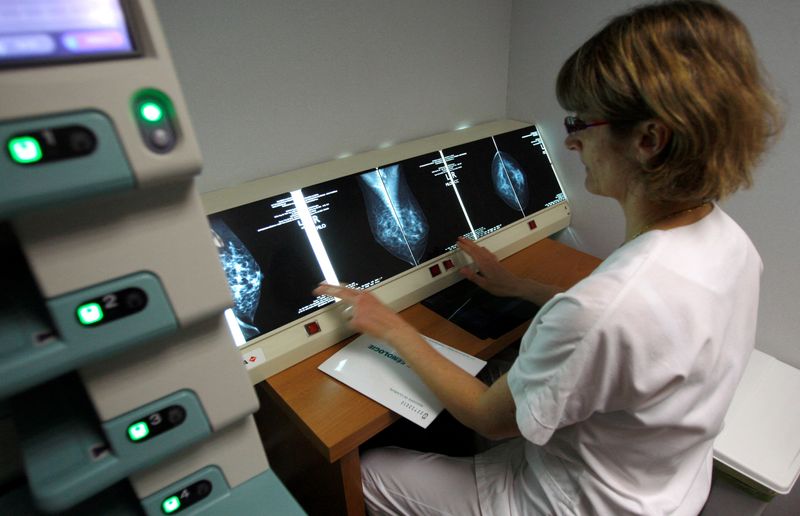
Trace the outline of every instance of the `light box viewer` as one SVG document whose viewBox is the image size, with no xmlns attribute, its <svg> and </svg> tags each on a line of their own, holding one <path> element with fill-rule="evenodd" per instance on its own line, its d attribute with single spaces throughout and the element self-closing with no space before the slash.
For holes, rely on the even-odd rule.
<svg viewBox="0 0 800 516">
<path fill-rule="evenodd" d="M 504 257 L 569 225 L 569 208 L 537 129 L 521 122 L 501 121 L 411 142 L 206 194 L 204 198 L 214 238 L 235 302 L 231 313 L 254 383 L 350 335 L 331 296 L 313 297 L 311 290 L 322 281 L 373 289 L 378 297 L 396 309 L 402 309 L 456 282 L 460 277 L 456 271 L 465 260 L 455 245 L 459 236 L 471 238 Z"/>
</svg>

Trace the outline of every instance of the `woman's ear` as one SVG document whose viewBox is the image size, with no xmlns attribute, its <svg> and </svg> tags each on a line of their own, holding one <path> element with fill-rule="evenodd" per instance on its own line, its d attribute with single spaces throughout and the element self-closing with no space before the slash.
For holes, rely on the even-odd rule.
<svg viewBox="0 0 800 516">
<path fill-rule="evenodd" d="M 634 138 L 635 152 L 640 164 L 649 164 L 652 159 L 660 154 L 668 144 L 672 135 L 672 131 L 661 121 L 657 119 L 651 119 L 639 123 L 634 132 Z"/>
</svg>

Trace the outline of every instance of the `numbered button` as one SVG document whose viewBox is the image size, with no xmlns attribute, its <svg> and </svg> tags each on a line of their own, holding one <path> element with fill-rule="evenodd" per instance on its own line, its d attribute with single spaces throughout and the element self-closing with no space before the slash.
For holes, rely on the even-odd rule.
<svg viewBox="0 0 800 516">
<path fill-rule="evenodd" d="M 207 497 L 212 492 L 213 487 L 210 481 L 206 480 L 202 480 L 185 488 L 178 492 L 171 494 L 164 499 L 161 505 L 163 514 L 172 514 L 183 510 L 190 506 L 199 502 Z"/>
<path fill-rule="evenodd" d="M 94 299 L 88 300 L 80 304 L 76 309 L 76 316 L 81 326 L 92 327 L 111 322 L 134 314 L 144 310 L 147 305 L 148 299 L 146 293 L 141 288 L 129 288 L 109 293 Z"/>
<path fill-rule="evenodd" d="M 184 407 L 177 405 L 173 405 L 150 414 L 130 424 L 127 430 L 128 437 L 131 442 L 138 443 L 147 440 L 177 427 L 185 421 L 186 417 L 186 411 Z"/>
</svg>

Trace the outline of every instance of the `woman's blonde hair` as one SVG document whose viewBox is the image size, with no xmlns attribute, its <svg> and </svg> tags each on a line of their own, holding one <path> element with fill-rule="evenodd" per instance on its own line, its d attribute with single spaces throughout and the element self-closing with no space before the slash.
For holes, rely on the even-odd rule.
<svg viewBox="0 0 800 516">
<path fill-rule="evenodd" d="M 660 119 L 671 131 L 671 137 L 663 151 L 645 165 L 642 180 L 649 198 L 661 202 L 682 202 L 720 199 L 752 183 L 752 170 L 763 152 L 782 127 L 782 116 L 771 92 L 764 82 L 758 59 L 747 29 L 735 15 L 718 4 L 707 1 L 678 0 L 642 6 L 616 18 L 578 49 L 564 64 L 557 79 L 557 96 L 562 107 L 572 112 L 587 112 L 611 122 L 611 130 L 618 135 L 627 134 L 638 121 Z"/>
</svg>

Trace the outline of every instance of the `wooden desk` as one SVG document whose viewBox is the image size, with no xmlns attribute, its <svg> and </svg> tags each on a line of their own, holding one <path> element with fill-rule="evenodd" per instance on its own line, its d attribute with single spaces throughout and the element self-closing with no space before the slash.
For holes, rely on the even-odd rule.
<svg viewBox="0 0 800 516">
<path fill-rule="evenodd" d="M 256 418 L 271 466 L 309 514 L 337 514 L 364 515 L 359 458 L 359 446 L 399 419 L 398 415 L 318 370 L 319 365 L 352 340 L 352 337 L 268 378 L 256 386 L 262 406 Z M 552 240 L 545 239 L 502 261 L 516 274 L 567 288 L 586 276 L 600 263 L 598 259 Z M 423 334 L 485 360 L 520 338 L 529 324 L 523 324 L 499 338 L 481 340 L 418 303 L 400 313 Z"/>
</svg>

